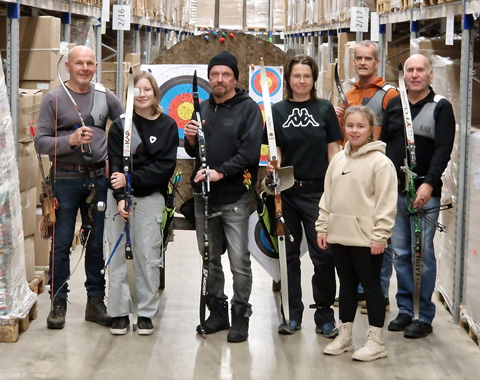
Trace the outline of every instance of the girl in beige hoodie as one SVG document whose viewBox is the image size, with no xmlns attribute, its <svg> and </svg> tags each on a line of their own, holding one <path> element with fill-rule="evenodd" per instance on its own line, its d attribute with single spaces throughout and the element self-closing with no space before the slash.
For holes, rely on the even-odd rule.
<svg viewBox="0 0 480 380">
<path fill-rule="evenodd" d="M 339 314 L 341 322 L 337 338 L 323 350 L 325 354 L 336 355 L 353 350 L 352 335 L 353 323 L 357 307 L 356 295 L 358 284 L 363 283 L 368 310 L 369 326 L 366 344 L 352 355 L 353 360 L 368 361 L 386 357 L 387 353 L 383 341 L 382 332 L 385 316 L 384 296 L 380 284 L 380 275 L 384 251 L 394 225 L 397 202 L 397 175 L 393 164 L 385 155 L 385 143 L 378 141 L 371 141 L 375 116 L 367 106 L 355 106 L 348 109 L 344 118 L 345 136 L 348 140 L 343 151 L 334 156 L 328 167 L 325 180 L 325 190 L 319 204 L 320 209 L 316 227 L 319 248 L 325 249 L 329 244 L 340 281 L 340 295 Z"/>
</svg>

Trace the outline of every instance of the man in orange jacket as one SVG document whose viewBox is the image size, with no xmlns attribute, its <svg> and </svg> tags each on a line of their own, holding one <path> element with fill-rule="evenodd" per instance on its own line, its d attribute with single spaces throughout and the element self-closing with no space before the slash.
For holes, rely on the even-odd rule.
<svg viewBox="0 0 480 380">
<path fill-rule="evenodd" d="M 353 88 L 346 92 L 346 97 L 349 105 L 364 105 L 370 108 L 374 113 L 376 117 L 376 125 L 374 129 L 374 138 L 378 139 L 380 132 L 383 113 L 390 99 L 398 95 L 397 89 L 393 86 L 389 84 L 381 77 L 376 75 L 380 62 L 378 45 L 374 42 L 366 40 L 357 43 L 354 50 L 354 58 L 353 62 L 358 79 Z M 345 111 L 344 107 L 336 107 L 335 110 L 342 124 L 343 115 Z"/>
</svg>

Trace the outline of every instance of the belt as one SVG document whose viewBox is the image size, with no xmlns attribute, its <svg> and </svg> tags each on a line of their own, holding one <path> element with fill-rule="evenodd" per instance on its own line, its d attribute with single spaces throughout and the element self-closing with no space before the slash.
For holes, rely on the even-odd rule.
<svg viewBox="0 0 480 380">
<path fill-rule="evenodd" d="M 304 193 L 323 192 L 324 190 L 324 181 L 303 181 L 295 180 L 294 185 L 290 188 L 282 192 L 288 193 L 286 194 Z"/>
<path fill-rule="evenodd" d="M 91 165 L 90 167 L 84 164 L 76 164 L 61 162 L 56 162 L 56 169 L 63 170 L 68 170 L 68 172 L 58 172 L 54 173 L 55 179 L 67 179 L 88 178 L 91 172 L 93 176 L 97 177 L 106 175 L 106 165 L 105 160 Z M 54 167 L 52 166 L 51 170 L 53 171 Z"/>
<path fill-rule="evenodd" d="M 89 171 L 94 170 L 101 169 L 106 167 L 106 162 L 104 161 L 100 161 L 102 162 L 98 162 L 91 165 L 82 164 L 78 164 L 62 162 L 57 162 L 57 163 L 53 165 L 57 169 L 65 170 L 74 171 L 82 173 L 89 173 Z"/>
</svg>

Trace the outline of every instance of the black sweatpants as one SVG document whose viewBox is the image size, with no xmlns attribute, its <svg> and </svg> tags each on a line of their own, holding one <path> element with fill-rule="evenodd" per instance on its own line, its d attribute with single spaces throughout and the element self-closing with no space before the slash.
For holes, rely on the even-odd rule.
<svg viewBox="0 0 480 380">
<path fill-rule="evenodd" d="M 372 255 L 370 247 L 359 247 L 345 246 L 337 244 L 329 244 L 340 281 L 339 304 L 339 314 L 340 320 L 344 323 L 354 321 L 357 308 L 357 289 L 360 282 L 362 283 L 367 304 L 369 325 L 377 327 L 383 327 L 385 318 L 385 302 L 380 281 L 380 276 L 383 258 L 384 254 Z"/>
</svg>

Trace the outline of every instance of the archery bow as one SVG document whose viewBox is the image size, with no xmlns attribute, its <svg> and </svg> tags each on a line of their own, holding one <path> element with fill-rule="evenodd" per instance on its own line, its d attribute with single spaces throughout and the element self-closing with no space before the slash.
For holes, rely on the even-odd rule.
<svg viewBox="0 0 480 380">
<path fill-rule="evenodd" d="M 132 130 L 134 103 L 134 89 L 133 72 L 131 68 L 128 75 L 128 84 L 124 123 L 123 150 L 123 173 L 126 179 L 126 186 L 125 190 L 126 194 L 124 210 L 128 212 L 131 209 L 133 192 L 131 184 L 131 148 Z M 130 235 L 130 219 L 126 219 L 124 228 L 121 233 L 101 272 L 104 274 L 123 237 L 125 236 L 125 256 L 126 260 L 127 276 L 133 307 L 133 330 L 136 331 L 137 307 L 137 297 L 136 293 L 134 269 L 132 245 Z"/>
<path fill-rule="evenodd" d="M 338 91 L 343 104 L 345 109 L 349 108 L 349 104 L 347 100 L 346 96 L 340 82 L 338 71 L 338 61 L 335 66 L 335 75 L 334 80 L 335 78 L 335 84 Z"/>
<path fill-rule="evenodd" d="M 200 300 L 200 329 L 202 337 L 206 339 L 205 323 L 205 319 L 207 300 L 207 285 L 209 273 L 209 253 L 208 230 L 208 221 L 209 217 L 208 208 L 208 200 L 210 189 L 210 185 L 209 168 L 207 164 L 206 146 L 205 137 L 202 125 L 202 121 L 200 111 L 200 105 L 198 93 L 197 74 L 195 70 L 193 78 L 192 91 L 194 110 L 194 117 L 198 124 L 197 139 L 201 169 L 204 170 L 205 176 L 205 181 L 202 181 L 202 196 L 204 203 L 204 249 L 202 263 L 201 295 Z"/>
<path fill-rule="evenodd" d="M 269 161 L 274 168 L 272 185 L 274 189 L 275 214 L 279 256 L 281 280 L 281 295 L 283 312 L 286 324 L 289 325 L 289 304 L 287 264 L 285 237 L 285 222 L 283 216 L 282 210 L 281 191 L 279 177 L 279 170 L 275 132 L 272 113 L 269 89 L 263 57 L 260 60 L 261 87 L 264 106 L 265 120 L 269 150 Z M 293 169 L 291 172 L 293 180 Z M 289 240 L 294 240 L 291 236 Z"/>
<path fill-rule="evenodd" d="M 419 319 L 419 308 L 421 284 L 422 258 L 422 232 L 419 225 L 419 215 L 417 211 L 412 205 L 416 197 L 415 179 L 419 177 L 414 171 L 416 164 L 416 149 L 414 137 L 413 123 L 404 78 L 403 70 L 399 70 L 399 91 L 403 112 L 403 116 L 405 128 L 406 144 L 406 155 L 404 165 L 400 169 L 405 172 L 405 198 L 407 209 L 413 221 L 415 239 L 412 245 L 412 252 L 414 257 L 413 280 L 414 278 L 413 296 L 414 318 Z"/>
</svg>

